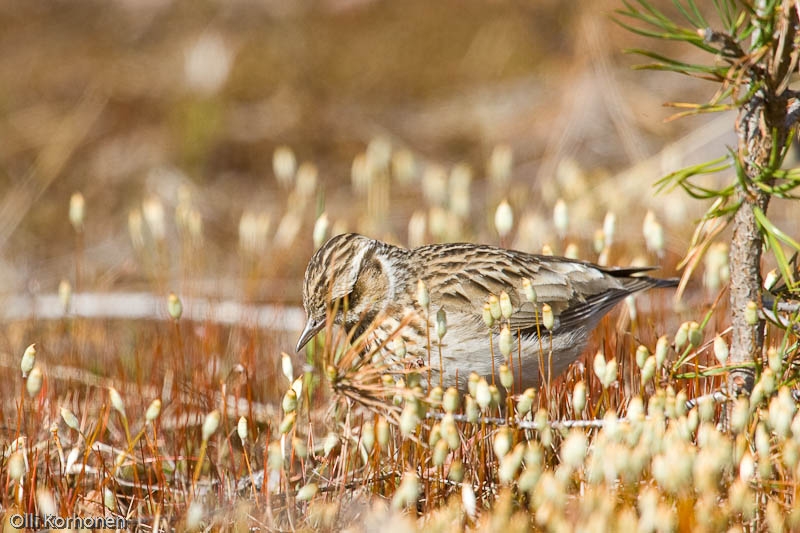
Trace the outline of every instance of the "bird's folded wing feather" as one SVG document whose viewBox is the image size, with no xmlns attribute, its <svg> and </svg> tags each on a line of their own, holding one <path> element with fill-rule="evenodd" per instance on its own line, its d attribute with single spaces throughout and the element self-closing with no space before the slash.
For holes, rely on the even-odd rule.
<svg viewBox="0 0 800 533">
<path fill-rule="evenodd" d="M 448 312 L 472 312 L 480 318 L 483 306 L 491 294 L 498 296 L 503 290 L 509 295 L 514 311 L 510 321 L 511 329 L 529 330 L 542 327 L 541 305 L 547 303 L 554 313 L 556 328 L 580 323 L 591 318 L 595 312 L 602 312 L 632 292 L 621 279 L 607 273 L 589 264 L 550 257 L 545 258 L 526 254 L 491 249 L 492 254 L 481 254 L 478 248 L 472 254 L 464 253 L 457 256 L 443 254 L 429 258 L 427 267 L 438 275 L 430 277 L 429 287 L 433 302 L 437 302 Z M 538 309 L 525 298 L 522 281 L 528 278 L 537 293 Z"/>
</svg>

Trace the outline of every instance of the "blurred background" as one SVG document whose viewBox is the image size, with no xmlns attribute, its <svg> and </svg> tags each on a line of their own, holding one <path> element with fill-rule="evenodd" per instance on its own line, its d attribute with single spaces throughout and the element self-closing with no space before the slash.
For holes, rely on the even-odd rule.
<svg viewBox="0 0 800 533">
<path fill-rule="evenodd" d="M 627 264 L 643 253 L 645 262 L 673 265 L 686 250 L 693 220 L 707 206 L 690 204 L 680 192 L 653 197 L 652 182 L 674 168 L 724 154 L 724 145 L 735 143 L 732 113 L 665 122 L 674 111 L 662 103 L 708 99 L 716 86 L 665 73 L 632 70 L 642 59 L 622 53 L 623 48 L 652 47 L 686 59 L 693 51 L 651 42 L 622 29 L 611 20 L 616 1 L 401 1 L 116 0 L 53 2 L 0 2 L 0 191 L 0 292 L 7 295 L 54 293 L 63 279 L 80 291 L 171 291 L 260 302 L 299 303 L 304 268 L 315 248 L 312 237 L 353 230 L 406 245 L 447 240 L 483 241 L 538 252 L 545 246 L 562 255 L 571 243 L 580 258 L 598 261 L 597 231 L 609 211 L 616 215 L 616 241 L 627 245 L 604 259 Z M 664 249 L 648 253 L 641 222 L 649 209 L 664 227 Z M 495 208 L 507 198 L 514 216 L 511 231 L 501 240 L 494 224 Z M 553 211 L 560 199 L 569 216 L 565 228 L 554 226 Z M 84 208 L 70 224 L 70 197 L 80 192 Z"/>
</svg>

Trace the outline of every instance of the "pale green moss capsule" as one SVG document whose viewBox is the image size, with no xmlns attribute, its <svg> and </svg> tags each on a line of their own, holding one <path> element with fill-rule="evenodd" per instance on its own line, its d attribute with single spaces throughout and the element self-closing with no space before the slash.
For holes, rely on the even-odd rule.
<svg viewBox="0 0 800 533">
<path fill-rule="evenodd" d="M 767 354 L 767 359 L 769 368 L 776 374 L 780 374 L 783 369 L 783 353 L 774 347 L 769 347 Z"/>
<path fill-rule="evenodd" d="M 36 351 L 35 343 L 29 345 L 25 350 L 21 359 L 20 366 L 23 378 L 27 377 L 29 372 L 33 369 L 35 363 Z"/>
<path fill-rule="evenodd" d="M 511 389 L 513 385 L 513 374 L 508 366 L 504 364 L 499 366 L 498 371 L 501 385 L 507 390 Z"/>
<path fill-rule="evenodd" d="M 500 465 L 498 469 L 498 477 L 501 483 L 508 484 L 514 481 L 521 465 L 524 449 L 524 445 L 520 443 L 500 461 Z"/>
<path fill-rule="evenodd" d="M 417 210 L 411 216 L 408 225 L 408 242 L 409 248 L 415 248 L 425 244 L 425 238 L 427 230 L 427 216 L 425 212 Z"/>
<path fill-rule="evenodd" d="M 553 210 L 553 224 L 560 238 L 564 238 L 568 232 L 569 220 L 569 215 L 566 203 L 563 199 L 558 199 Z"/>
<path fill-rule="evenodd" d="M 508 360 L 512 350 L 512 337 L 510 329 L 508 324 L 504 324 L 500 332 L 499 339 L 499 346 L 501 354 Z"/>
<path fill-rule="evenodd" d="M 601 382 L 606 389 L 617 379 L 617 363 L 614 358 L 606 363 L 605 372 L 604 376 Z"/>
<path fill-rule="evenodd" d="M 36 501 L 40 514 L 46 516 L 55 516 L 58 512 L 58 508 L 55 502 L 55 499 L 52 492 L 48 489 L 41 486 L 35 491 Z"/>
<path fill-rule="evenodd" d="M 493 449 L 497 457 L 501 459 L 507 454 L 511 447 L 512 443 L 512 437 L 510 431 L 506 428 L 499 428 L 493 440 Z"/>
<path fill-rule="evenodd" d="M 391 161 L 392 149 L 390 141 L 386 137 L 378 136 L 370 140 L 367 146 L 366 154 L 370 168 L 375 172 L 385 172 L 389 169 L 389 165 Z"/>
<path fill-rule="evenodd" d="M 441 404 L 443 397 L 444 393 L 441 387 L 435 385 L 430 391 L 427 399 L 428 403 L 435 406 Z"/>
<path fill-rule="evenodd" d="M 461 500 L 464 511 L 471 520 L 474 520 L 476 516 L 476 497 L 471 483 L 461 483 Z"/>
<path fill-rule="evenodd" d="M 65 279 L 62 279 L 59 284 L 58 289 L 58 294 L 59 300 L 62 306 L 63 311 L 66 313 L 69 309 L 72 293 L 72 287 L 69 281 Z"/>
<path fill-rule="evenodd" d="M 440 342 L 447 333 L 447 325 L 446 314 L 445 309 L 441 308 L 437 311 L 436 318 L 436 332 Z"/>
<path fill-rule="evenodd" d="M 484 322 L 487 327 L 491 329 L 493 326 L 495 320 L 491 312 L 491 308 L 490 303 L 486 302 L 483 307 L 482 317 Z"/>
<path fill-rule="evenodd" d="M 756 427 L 755 440 L 756 449 L 759 453 L 759 457 L 767 461 L 770 459 L 770 437 L 765 425 L 763 422 L 759 422 Z"/>
<path fill-rule="evenodd" d="M 318 168 L 314 163 L 306 161 L 299 166 L 296 174 L 295 191 L 300 198 L 308 198 L 312 197 L 317 187 L 318 177 Z"/>
<path fill-rule="evenodd" d="M 448 479 L 456 483 L 461 483 L 464 478 L 464 470 L 463 463 L 459 460 L 454 460 L 451 464 L 448 474 Z"/>
<path fill-rule="evenodd" d="M 467 218 L 470 214 L 471 202 L 471 197 L 470 190 L 472 178 L 472 170 L 468 164 L 462 162 L 455 165 L 450 172 L 449 185 L 449 205 L 450 209 L 454 214 L 463 219 Z"/>
<path fill-rule="evenodd" d="M 573 390 L 572 399 L 573 405 L 573 409 L 576 414 L 582 413 L 585 407 L 586 403 L 586 389 L 585 382 L 581 380 L 576 383 Z"/>
<path fill-rule="evenodd" d="M 498 297 L 491 293 L 488 299 L 488 303 L 492 317 L 495 321 L 501 318 L 502 314 Z"/>
<path fill-rule="evenodd" d="M 657 220 L 653 220 L 651 224 L 648 228 L 648 232 L 645 237 L 647 247 L 650 251 L 654 252 L 659 256 L 663 255 L 665 243 L 665 239 L 663 227 Z"/>
<path fill-rule="evenodd" d="M 601 351 L 598 351 L 595 356 L 593 360 L 593 370 L 597 378 L 602 382 L 606 373 L 606 368 L 607 364 L 604 355 Z"/>
<path fill-rule="evenodd" d="M 202 441 L 208 441 L 211 436 L 216 432 L 219 426 L 220 418 L 220 411 L 215 409 L 208 413 L 205 418 L 202 427 Z"/>
<path fill-rule="evenodd" d="M 332 432 L 328 432 L 323 443 L 323 454 L 327 457 L 335 449 L 339 447 L 340 441 L 339 436 L 335 432 L 331 431 Z"/>
<path fill-rule="evenodd" d="M 573 242 L 569 242 L 564 252 L 564 257 L 575 260 L 579 258 L 580 252 L 578 245 Z"/>
<path fill-rule="evenodd" d="M 297 396 L 293 388 L 286 391 L 282 400 L 282 408 L 285 414 L 288 414 L 296 411 L 297 407 Z"/>
<path fill-rule="evenodd" d="M 122 417 L 126 417 L 126 413 L 124 403 L 121 396 L 117 390 L 113 387 L 109 387 L 109 396 L 110 402 L 112 406 Z"/>
<path fill-rule="evenodd" d="M 477 373 L 473 371 L 468 377 L 468 392 L 474 399 L 477 395 L 477 386 L 481 379 Z"/>
<path fill-rule="evenodd" d="M 536 391 L 532 388 L 527 388 L 520 396 L 517 402 L 517 411 L 519 416 L 523 417 L 532 410 L 533 403 L 536 398 Z"/>
<path fill-rule="evenodd" d="M 298 491 L 296 496 L 297 500 L 302 501 L 309 501 L 315 496 L 318 491 L 318 485 L 312 482 L 305 485 Z"/>
<path fill-rule="evenodd" d="M 489 158 L 487 171 L 490 180 L 494 185 L 501 186 L 505 185 L 509 180 L 511 176 L 513 164 L 513 153 L 511 148 L 507 145 L 503 144 L 499 144 L 494 147 Z"/>
<path fill-rule="evenodd" d="M 419 495 L 419 481 L 415 473 L 411 472 L 406 472 L 403 476 L 402 480 L 392 500 L 392 508 L 396 510 L 402 509 L 416 502 Z"/>
<path fill-rule="evenodd" d="M 374 446 L 376 437 L 374 425 L 369 421 L 364 423 L 362 427 L 361 440 L 364 447 L 367 452 L 371 452 Z"/>
<path fill-rule="evenodd" d="M 8 460 L 8 469 L 9 477 L 12 479 L 21 481 L 26 472 L 25 460 L 22 452 L 17 451 L 10 456 Z"/>
<path fill-rule="evenodd" d="M 312 234 L 314 248 L 317 249 L 327 240 L 330 225 L 327 213 L 323 212 L 317 219 L 314 226 Z"/>
<path fill-rule="evenodd" d="M 424 169 L 421 182 L 423 197 L 427 203 L 429 205 L 443 211 L 442 207 L 446 204 L 448 197 L 448 191 L 447 174 L 446 170 L 443 166 L 436 164 L 428 164 Z"/>
<path fill-rule="evenodd" d="M 676 351 L 680 352 L 685 345 L 688 339 L 689 323 L 685 322 L 680 325 L 678 330 L 675 335 L 674 344 Z"/>
<path fill-rule="evenodd" d="M 151 422 L 155 420 L 160 414 L 162 403 L 160 399 L 154 399 L 150 404 L 147 409 L 145 414 L 145 418 L 147 422 Z"/>
<path fill-rule="evenodd" d="M 168 297 L 167 306 L 168 313 L 173 320 L 178 320 L 181 318 L 183 310 L 182 302 L 175 293 L 170 293 Z"/>
<path fill-rule="evenodd" d="M 650 356 L 646 359 L 642 369 L 641 374 L 642 382 L 645 383 L 649 381 L 654 377 L 656 368 L 655 356 Z"/>
<path fill-rule="evenodd" d="M 385 449 L 389 442 L 391 434 L 390 428 L 388 423 L 386 419 L 381 417 L 377 422 L 376 431 L 378 443 L 381 447 Z"/>
<path fill-rule="evenodd" d="M 547 415 L 547 411 L 543 408 L 539 408 L 534 416 L 533 425 L 537 431 L 542 432 L 549 428 L 548 423 Z"/>
<path fill-rule="evenodd" d="M 489 385 L 489 391 L 491 399 L 490 407 L 497 408 L 500 404 L 501 400 L 501 396 L 498 387 L 495 385 Z"/>
<path fill-rule="evenodd" d="M 284 417 L 279 427 L 280 434 L 288 434 L 294 428 L 296 420 L 296 416 L 297 416 L 296 412 L 291 412 Z"/>
<path fill-rule="evenodd" d="M 406 148 L 400 148 L 392 154 L 391 162 L 392 176 L 397 182 L 404 185 L 409 184 L 415 180 L 417 176 L 417 164 L 413 152 Z"/>
<path fill-rule="evenodd" d="M 501 291 L 499 299 L 499 303 L 501 312 L 501 316 L 506 320 L 510 318 L 513 313 L 513 309 L 511 301 L 509 296 L 506 291 Z"/>
<path fill-rule="evenodd" d="M 61 407 L 60 412 L 62 418 L 68 427 L 76 431 L 80 431 L 80 425 L 79 421 L 74 413 L 66 407 Z"/>
<path fill-rule="evenodd" d="M 642 399 L 640 396 L 636 396 L 631 399 L 628 407 L 627 414 L 627 418 L 632 422 L 641 422 L 645 418 L 644 409 L 644 404 Z"/>
<path fill-rule="evenodd" d="M 424 282 L 421 279 L 417 281 L 417 285 L 416 298 L 418 303 L 422 308 L 427 309 L 430 303 L 430 298 L 428 290 Z"/>
<path fill-rule="evenodd" d="M 749 483 L 755 474 L 755 462 L 753 457 L 748 450 L 743 456 L 739 464 L 739 479 L 745 482 Z"/>
<path fill-rule="evenodd" d="M 636 351 L 635 358 L 638 368 L 642 369 L 649 355 L 650 355 L 648 349 L 643 345 L 639 345 Z"/>
<path fill-rule="evenodd" d="M 606 245 L 605 242 L 605 235 L 602 229 L 598 229 L 594 231 L 593 240 L 593 249 L 596 254 L 600 254 L 604 250 Z"/>
<path fill-rule="evenodd" d="M 667 357 L 669 344 L 668 340 L 666 336 L 662 335 L 658 340 L 656 346 L 655 354 L 656 364 L 657 368 L 661 368 L 663 365 Z"/>
<path fill-rule="evenodd" d="M 554 324 L 554 315 L 551 306 L 547 304 L 543 304 L 542 309 L 542 323 L 546 329 L 552 331 Z"/>
<path fill-rule="evenodd" d="M 441 432 L 441 424 L 436 423 L 438 424 L 434 424 L 430 431 L 428 438 L 428 443 L 429 447 L 433 448 L 436 444 L 436 443 L 440 441 L 442 437 Z"/>
<path fill-rule="evenodd" d="M 103 498 L 104 506 L 109 510 L 113 512 L 117 512 L 116 498 L 114 492 L 107 488 L 103 489 Z"/>
<path fill-rule="evenodd" d="M 238 421 L 237 426 L 237 433 L 243 445 L 247 441 L 248 437 L 248 432 L 249 434 L 247 420 L 245 416 L 241 416 Z"/>
<path fill-rule="evenodd" d="M 495 212 L 494 222 L 498 235 L 502 238 L 506 237 L 510 232 L 513 227 L 514 220 L 513 211 L 507 200 L 503 200 L 498 206 Z"/>
<path fill-rule="evenodd" d="M 777 269 L 771 269 L 767 274 L 764 279 L 763 286 L 765 290 L 770 291 L 774 288 L 777 283 L 778 279 L 779 279 Z"/>
<path fill-rule="evenodd" d="M 141 250 L 144 246 L 145 242 L 144 238 L 142 212 L 138 209 L 131 210 L 128 215 L 128 227 L 129 233 L 133 247 L 137 250 Z"/>
<path fill-rule="evenodd" d="M 776 384 L 776 377 L 775 372 L 769 367 L 763 370 L 759 383 L 761 383 L 764 391 L 765 396 L 770 397 L 775 390 Z"/>
<path fill-rule="evenodd" d="M 290 355 L 285 352 L 281 354 L 281 369 L 282 373 L 291 384 L 294 379 L 294 374 L 293 363 L 292 359 Z"/>
<path fill-rule="evenodd" d="M 724 338 L 720 335 L 716 335 L 714 341 L 714 345 L 713 345 L 715 357 L 721 366 L 725 366 L 727 362 L 729 354 L 729 350 L 728 345 Z"/>
<path fill-rule="evenodd" d="M 443 465 L 450 451 L 446 440 L 439 440 L 433 448 L 432 460 L 434 465 L 438 467 Z"/>
<path fill-rule="evenodd" d="M 486 410 L 490 406 L 492 399 L 491 391 L 490 391 L 488 382 L 484 378 L 480 378 L 477 384 L 475 395 L 475 399 L 478 405 L 482 410 Z"/>
<path fill-rule="evenodd" d="M 699 400 L 698 405 L 699 417 L 702 422 L 706 422 L 710 421 L 713 417 L 715 409 L 714 399 L 709 397 L 704 397 Z"/>
<path fill-rule="evenodd" d="M 541 469 L 530 467 L 526 465 L 521 475 L 519 476 L 518 483 L 519 490 L 524 493 L 529 493 L 535 488 L 537 483 L 541 476 Z"/>
<path fill-rule="evenodd" d="M 615 233 L 616 225 L 616 216 L 614 212 L 609 211 L 605 215 L 603 223 L 603 233 L 605 238 L 605 242 L 606 246 L 610 246 L 613 242 Z"/>
<path fill-rule="evenodd" d="M 150 196 L 143 201 L 142 208 L 142 212 L 145 220 L 150 230 L 150 233 L 155 241 L 160 243 L 164 241 L 166 237 L 166 229 L 164 209 L 163 204 L 157 196 Z"/>
<path fill-rule="evenodd" d="M 758 381 L 754 386 L 751 392 L 750 396 L 750 400 L 751 410 L 755 410 L 764 399 L 765 395 L 764 389 L 762 381 Z"/>
<path fill-rule="evenodd" d="M 522 281 L 523 291 L 528 302 L 531 303 L 536 304 L 537 300 L 537 295 L 532 283 L 530 279 L 524 278 Z"/>
<path fill-rule="evenodd" d="M 687 394 L 685 390 L 681 390 L 676 394 L 675 401 L 675 413 L 676 417 L 681 417 L 686 415 L 687 409 Z"/>
<path fill-rule="evenodd" d="M 443 439 L 447 442 L 449 449 L 454 450 L 458 449 L 460 447 L 461 443 L 459 432 L 452 414 L 448 414 L 443 417 L 441 425 L 441 431 Z"/>
<path fill-rule="evenodd" d="M 75 192 L 70 196 L 69 211 L 69 220 L 76 232 L 81 232 L 83 229 L 85 214 L 85 200 L 83 196 L 80 192 Z"/>
<path fill-rule="evenodd" d="M 758 312 L 758 307 L 755 301 L 750 301 L 746 304 L 745 315 L 745 319 L 748 324 L 752 325 L 756 325 L 759 321 Z"/>
<path fill-rule="evenodd" d="M 38 366 L 34 366 L 30 372 L 25 383 L 27 391 L 30 397 L 35 397 L 40 391 L 42 386 L 43 380 L 43 374 L 41 370 Z"/>
<path fill-rule="evenodd" d="M 273 171 L 276 178 L 281 187 L 285 189 L 290 189 L 294 179 L 297 165 L 297 161 L 294 153 L 290 147 L 286 146 L 278 146 L 273 153 Z"/>
<path fill-rule="evenodd" d="M 464 413 L 468 422 L 472 424 L 477 423 L 480 415 L 479 407 L 477 403 L 474 398 L 470 395 L 466 395 L 464 399 L 465 403 Z"/>
<path fill-rule="evenodd" d="M 628 310 L 628 314 L 632 322 L 635 322 L 637 320 L 638 312 L 636 305 L 636 299 L 634 294 L 630 294 L 632 295 L 627 296 L 624 301 L 626 306 Z"/>
<path fill-rule="evenodd" d="M 274 471 L 280 471 L 283 467 L 283 460 L 284 460 L 280 442 L 278 441 L 274 441 L 269 444 L 268 451 L 268 466 L 269 470 Z"/>
<path fill-rule="evenodd" d="M 563 443 L 560 452 L 562 460 L 566 465 L 573 469 L 579 468 L 583 463 L 586 456 L 587 448 L 587 441 L 586 436 L 583 430 L 576 429 L 572 429 Z"/>
<path fill-rule="evenodd" d="M 400 417 L 399 424 L 401 432 L 404 437 L 408 437 L 415 433 L 420 421 L 417 408 L 415 404 L 410 402 L 405 405 Z"/>
<path fill-rule="evenodd" d="M 454 387 L 449 387 L 444 394 L 443 401 L 443 405 L 445 412 L 452 413 L 458 410 L 460 402 L 460 398 L 458 390 Z"/>
<path fill-rule="evenodd" d="M 703 332 L 700 326 L 697 322 L 692 322 L 689 324 L 688 335 L 688 339 L 691 346 L 696 348 L 702 343 L 703 339 Z"/>
</svg>

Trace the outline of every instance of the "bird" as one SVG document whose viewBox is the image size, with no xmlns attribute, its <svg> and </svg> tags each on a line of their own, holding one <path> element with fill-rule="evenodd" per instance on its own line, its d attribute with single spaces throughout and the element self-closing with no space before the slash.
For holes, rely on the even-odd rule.
<svg viewBox="0 0 800 533">
<path fill-rule="evenodd" d="M 542 369 L 547 368 L 546 379 L 553 379 L 565 372 L 569 365 L 581 356 L 596 325 L 616 304 L 628 296 L 646 289 L 676 287 L 677 279 L 659 279 L 643 275 L 654 267 L 606 267 L 583 261 L 548 255 L 538 255 L 483 244 L 457 243 L 434 244 L 408 249 L 350 232 L 332 237 L 314 253 L 305 271 L 302 298 L 307 321 L 295 348 L 298 352 L 327 325 L 329 313 L 333 323 L 352 333 L 352 338 L 367 336 L 365 346 L 382 351 L 389 361 L 400 351 L 404 361 L 428 366 L 432 383 L 466 390 L 469 375 L 474 373 L 489 380 L 502 363 L 515 370 L 516 379 L 523 388 L 542 386 Z M 505 291 L 513 311 L 507 319 L 484 321 L 484 309 L 491 296 L 498 297 Z M 498 344 L 502 327 L 510 329 L 513 345 L 509 361 L 505 361 Z M 446 332 L 440 339 L 436 332 L 436 317 L 446 317 Z M 544 303 L 552 311 L 552 322 L 543 319 Z M 424 296 L 417 291 L 424 286 Z"/>
</svg>

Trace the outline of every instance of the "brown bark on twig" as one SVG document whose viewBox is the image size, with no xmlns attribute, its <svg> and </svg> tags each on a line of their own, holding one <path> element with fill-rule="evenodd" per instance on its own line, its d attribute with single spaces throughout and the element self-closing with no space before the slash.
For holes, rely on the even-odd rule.
<svg viewBox="0 0 800 533">
<path fill-rule="evenodd" d="M 766 54 L 749 68 L 749 81 L 740 90 L 740 95 L 752 87 L 761 86 L 741 107 L 736 125 L 739 137 L 738 157 L 746 174 L 739 191 L 741 206 L 734 217 L 730 253 L 731 280 L 730 297 L 732 316 L 732 336 L 730 360 L 733 364 L 749 362 L 760 356 L 763 348 L 765 325 L 763 320 L 754 325 L 748 323 L 744 315 L 748 302 L 761 302 L 761 260 L 763 239 L 755 214 L 756 207 L 766 213 L 770 198 L 769 194 L 754 186 L 755 181 L 764 181 L 763 172 L 770 167 L 770 158 L 775 148 L 781 151 L 796 119 L 789 101 L 792 96 L 784 82 L 789 70 L 795 70 L 797 63 L 793 55 L 793 47 L 779 44 L 794 41 L 795 33 L 794 26 L 787 21 L 796 19 L 796 11 L 792 8 L 780 25 L 774 42 L 779 43 L 774 55 Z M 735 395 L 751 392 L 754 382 L 754 369 L 741 369 L 729 373 L 728 391 Z"/>
</svg>

